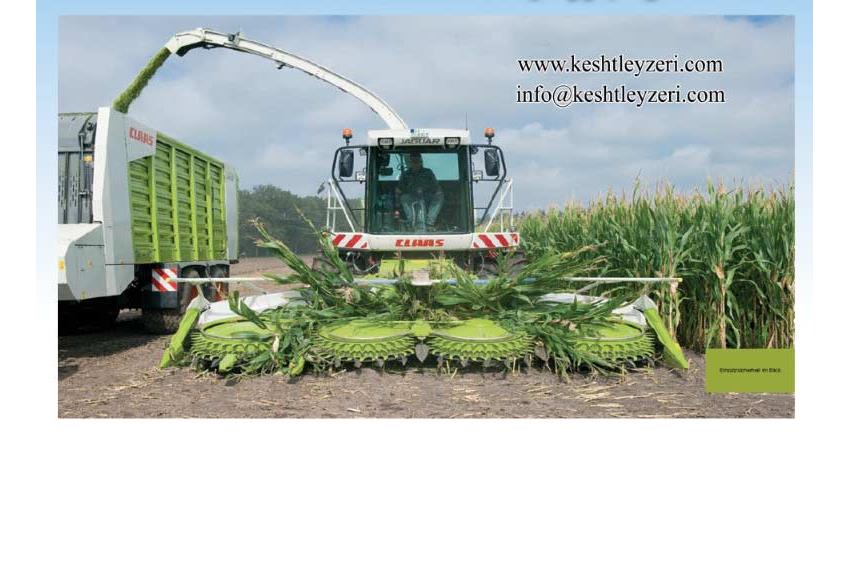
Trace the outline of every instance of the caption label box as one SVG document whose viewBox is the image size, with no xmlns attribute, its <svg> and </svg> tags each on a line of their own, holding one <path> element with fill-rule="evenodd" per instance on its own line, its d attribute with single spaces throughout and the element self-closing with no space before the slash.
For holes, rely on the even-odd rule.
<svg viewBox="0 0 850 565">
<path fill-rule="evenodd" d="M 737 392 L 773 393 L 794 393 L 794 349 L 709 349 L 706 353 L 706 391 L 712 393 Z"/>
</svg>

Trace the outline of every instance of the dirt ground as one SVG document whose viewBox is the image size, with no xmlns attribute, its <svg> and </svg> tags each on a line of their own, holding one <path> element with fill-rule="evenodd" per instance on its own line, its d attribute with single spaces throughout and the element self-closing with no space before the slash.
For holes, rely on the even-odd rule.
<svg viewBox="0 0 850 565">
<path fill-rule="evenodd" d="M 469 368 L 453 375 L 439 374 L 433 367 L 408 366 L 405 370 L 379 371 L 368 367 L 329 375 L 306 374 L 294 382 L 279 376 L 265 376 L 233 382 L 186 368 L 161 370 L 156 367 L 169 337 L 144 334 L 137 312 L 125 311 L 110 331 L 59 337 L 58 410 L 59 417 L 150 417 L 259 418 L 378 417 L 401 418 L 525 417 L 625 417 L 648 418 L 685 417 L 794 417 L 794 395 L 752 394 L 707 394 L 704 390 L 704 358 L 700 355 L 686 351 L 692 366 L 686 373 L 659 368 L 631 373 L 622 378 L 575 376 L 565 382 L 549 372 L 535 368 L 511 374 Z M 235 266 L 232 275 L 247 276 L 272 270 L 280 271 L 278 261 L 271 259 L 248 259 Z"/>
</svg>

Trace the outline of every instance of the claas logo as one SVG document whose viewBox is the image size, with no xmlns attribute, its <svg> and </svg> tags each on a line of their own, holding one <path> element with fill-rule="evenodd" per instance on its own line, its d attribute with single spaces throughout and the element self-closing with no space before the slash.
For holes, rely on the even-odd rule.
<svg viewBox="0 0 850 565">
<path fill-rule="evenodd" d="M 129 127 L 129 137 L 134 140 L 138 141 L 150 146 L 154 146 L 155 138 L 150 134 L 133 127 Z"/>
<path fill-rule="evenodd" d="M 407 248 L 411 247 L 422 248 L 426 248 L 443 247 L 445 242 L 444 239 L 397 239 L 394 245 L 398 248 Z"/>
</svg>

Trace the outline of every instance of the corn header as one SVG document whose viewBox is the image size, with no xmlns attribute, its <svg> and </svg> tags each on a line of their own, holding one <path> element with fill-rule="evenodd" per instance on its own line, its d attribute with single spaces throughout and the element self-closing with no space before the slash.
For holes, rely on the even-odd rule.
<svg viewBox="0 0 850 565">
<path fill-rule="evenodd" d="M 561 291 L 570 282 L 591 286 L 623 280 L 573 276 L 591 270 L 600 260 L 591 258 L 594 249 L 546 254 L 518 266 L 510 252 L 496 259 L 490 277 L 469 273 L 447 259 L 411 260 L 417 270 L 409 272 L 406 259 L 385 260 L 374 275 L 356 276 L 326 235 L 323 239 L 322 270 L 306 264 L 283 243 L 272 238 L 261 224 L 259 245 L 272 249 L 294 273 L 288 276 L 266 275 L 266 280 L 301 287 L 283 292 L 242 298 L 236 292 L 226 301 L 210 304 L 201 296 L 195 299 L 163 355 L 162 366 L 192 363 L 198 368 L 225 374 L 280 373 L 295 377 L 308 366 L 327 371 L 371 365 L 380 368 L 418 363 L 433 364 L 439 371 L 473 366 L 514 371 L 537 364 L 547 366 L 561 375 L 581 368 L 615 373 L 659 360 L 677 368 L 688 368 L 688 362 L 664 326 L 654 303 L 645 296 L 628 302 L 618 290 L 606 297 Z M 663 278 L 639 281 L 666 282 Z"/>
</svg>

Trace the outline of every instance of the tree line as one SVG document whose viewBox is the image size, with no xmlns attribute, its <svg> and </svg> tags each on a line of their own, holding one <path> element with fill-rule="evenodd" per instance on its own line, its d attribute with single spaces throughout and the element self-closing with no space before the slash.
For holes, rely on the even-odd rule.
<svg viewBox="0 0 850 565">
<path fill-rule="evenodd" d="M 323 228 L 325 220 L 326 200 L 318 196 L 300 196 L 273 185 L 257 185 L 250 190 L 239 190 L 239 256 L 250 257 L 271 255 L 269 250 L 258 247 L 255 243 L 258 233 L 252 222 L 255 218 L 261 220 L 272 235 L 285 243 L 297 254 L 310 254 L 318 251 L 318 244 L 316 235 L 298 211 L 311 221 L 319 231 Z"/>
</svg>

